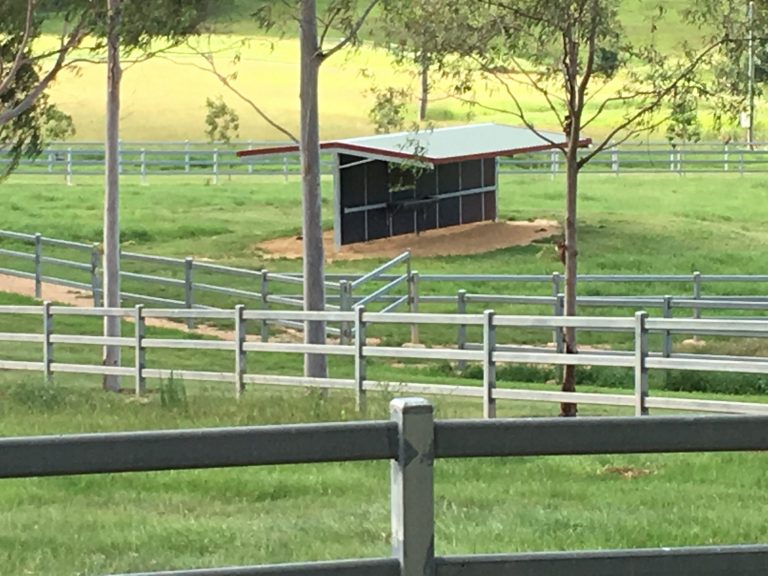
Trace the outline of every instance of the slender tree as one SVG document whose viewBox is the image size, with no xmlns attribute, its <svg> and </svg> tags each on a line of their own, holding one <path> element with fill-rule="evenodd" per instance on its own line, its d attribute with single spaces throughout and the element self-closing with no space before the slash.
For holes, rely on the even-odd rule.
<svg viewBox="0 0 768 576">
<path fill-rule="evenodd" d="M 322 232 L 322 200 L 320 182 L 320 157 L 318 88 L 320 69 L 323 62 L 346 47 L 359 41 L 359 32 L 379 0 L 371 0 L 359 7 L 356 0 L 329 0 L 322 16 L 318 16 L 316 0 L 297 0 L 296 4 L 282 3 L 261 0 L 256 15 L 261 24 L 268 28 L 285 25 L 292 20 L 298 22 L 301 48 L 300 75 L 300 146 L 303 213 L 303 263 L 304 283 L 303 287 L 304 309 L 308 311 L 322 311 L 325 307 L 324 250 Z M 326 356 L 322 354 L 306 354 L 304 372 L 307 377 L 327 377 L 327 365 Z M 325 322 L 310 321 L 305 324 L 305 342 L 309 344 L 323 344 L 325 340 Z M 329 47 L 325 47 L 328 34 L 334 30 L 342 34 L 342 39 Z"/>
<path fill-rule="evenodd" d="M 103 277 L 104 305 L 108 308 L 121 308 L 120 272 L 119 177 L 119 136 L 120 92 L 122 72 L 120 58 L 120 40 L 121 4 L 120 0 L 107 0 L 107 80 L 106 103 L 105 170 L 104 222 L 103 231 Z M 118 338 L 121 333 L 121 319 L 117 316 L 104 316 L 104 337 Z M 120 348 L 116 346 L 104 346 L 104 366 L 120 366 Z M 118 376 L 106 375 L 103 380 L 104 390 L 117 391 L 121 388 Z"/>
<path fill-rule="evenodd" d="M 714 34 L 701 34 L 698 39 L 687 38 L 670 52 L 661 52 L 656 45 L 657 31 L 667 13 L 662 7 L 648 21 L 648 34 L 635 41 L 624 32 L 616 1 L 610 0 L 578 0 L 543 2 L 536 0 L 477 0 L 469 3 L 473 12 L 461 24 L 468 28 L 466 34 L 446 36 L 440 45 L 450 66 L 445 67 L 445 75 L 461 79 L 454 94 L 457 99 L 472 105 L 506 113 L 550 143 L 556 144 L 541 131 L 557 124 L 564 134 L 565 144 L 560 147 L 566 166 L 565 215 L 565 315 L 576 315 L 577 278 L 579 251 L 577 220 L 579 173 L 593 158 L 607 148 L 663 125 L 677 112 L 689 114 L 700 96 L 710 93 L 703 70 L 710 70 L 720 49 L 729 42 L 728 27 L 718 25 Z M 510 105 L 500 107 L 488 106 L 470 95 L 468 88 L 478 76 L 498 82 Z M 520 87 L 534 90 L 547 106 L 549 114 L 545 120 L 535 119 L 520 97 Z M 611 123 L 606 134 L 585 151 L 581 150 L 587 131 L 601 118 Z M 564 366 L 562 389 L 569 392 L 576 390 L 575 365 Z M 566 353 L 577 354 L 576 330 L 570 327 L 564 331 Z M 576 404 L 565 402 L 561 405 L 561 416 L 576 416 Z M 406 18 L 414 9 L 404 0 L 399 8 L 408 12 L 399 16 Z M 685 15 L 689 22 L 703 13 L 697 9 Z M 678 106 L 667 107 L 670 102 L 677 102 Z M 611 120 L 605 119 L 610 109 Z"/>
</svg>

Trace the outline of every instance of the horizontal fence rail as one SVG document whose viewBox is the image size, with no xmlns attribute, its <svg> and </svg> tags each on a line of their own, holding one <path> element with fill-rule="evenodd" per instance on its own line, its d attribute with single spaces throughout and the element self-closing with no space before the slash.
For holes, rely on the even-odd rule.
<svg viewBox="0 0 768 576">
<path fill-rule="evenodd" d="M 355 393 L 358 409 L 363 406 L 366 393 L 373 390 L 396 390 L 401 393 L 449 395 L 482 399 L 484 416 L 495 418 L 497 400 L 564 402 L 632 407 L 637 416 L 648 415 L 650 408 L 755 414 L 768 414 L 768 403 L 650 396 L 649 370 L 690 370 L 768 375 L 768 358 L 724 355 L 672 353 L 663 339 L 661 352 L 650 350 L 648 335 L 680 333 L 768 336 L 768 323 L 749 320 L 649 319 L 644 311 L 629 317 L 568 317 L 499 315 L 488 309 L 482 314 L 446 314 L 369 312 L 359 305 L 354 311 L 307 312 L 299 311 L 250 310 L 240 305 L 231 310 L 144 309 L 143 305 L 122 309 L 56 307 L 47 302 L 40 306 L 0 306 L 0 315 L 38 315 L 42 333 L 0 332 L 0 342 L 39 343 L 42 355 L 36 362 L 0 358 L 0 369 L 42 371 L 47 382 L 57 373 L 110 374 L 132 378 L 136 395 L 145 393 L 147 379 L 179 379 L 231 383 L 238 397 L 250 385 L 266 384 L 347 389 Z M 605 366 L 633 370 L 634 393 L 587 393 L 497 388 L 496 368 L 501 363 L 546 365 Z M 406 382 L 392 383 L 368 379 L 368 361 L 377 358 L 465 363 L 474 362 L 482 367 L 483 387 Z M 632 337 L 632 350 L 586 350 L 574 355 L 546 346 L 516 346 L 502 343 L 496 331 L 509 327 L 561 331 L 569 326 L 584 331 L 620 331 Z M 482 329 L 482 346 L 468 348 L 388 346 L 368 341 L 365 336 L 373 325 L 404 325 L 473 326 Z M 352 378 L 312 378 L 254 373 L 247 370 L 249 355 L 266 353 L 321 354 L 354 358 L 354 370 Z M 336 322 L 354 327 L 356 337 L 349 343 L 308 344 L 296 342 L 277 342 L 248 339 L 245 323 L 264 321 L 302 324 L 309 321 Z M 235 328 L 225 339 L 209 340 L 146 337 L 146 323 L 149 318 L 190 318 L 194 319 L 233 321 Z M 178 369 L 174 366 L 148 367 L 145 351 L 160 348 L 195 352 L 215 350 L 232 353 L 231 370 L 225 371 Z M 134 336 L 110 338 L 92 335 L 58 334 L 54 329 L 58 315 L 99 317 L 116 316 L 134 322 Z M 134 366 L 108 366 L 59 362 L 57 350 L 60 344 L 101 346 L 110 345 L 134 350 Z"/>
<path fill-rule="evenodd" d="M 410 253 L 405 252 L 370 272 L 363 274 L 329 274 L 326 278 L 327 297 L 326 309 L 351 311 L 356 305 L 374 305 L 384 312 L 406 310 L 416 313 L 422 306 L 453 304 L 460 313 L 469 306 L 479 304 L 537 306 L 549 307 L 554 315 L 562 315 L 564 308 L 561 292 L 564 286 L 562 274 L 540 275 L 458 274 L 421 274 L 414 269 Z M 128 252 L 121 252 L 122 299 L 127 303 L 141 303 L 175 308 L 202 309 L 214 307 L 211 297 L 228 298 L 230 303 L 256 304 L 265 310 L 270 307 L 302 309 L 303 303 L 300 287 L 304 282 L 301 274 L 239 268 L 199 261 L 193 258 L 175 258 Z M 579 296 L 579 308 L 624 307 L 639 309 L 657 309 L 666 317 L 672 316 L 674 310 L 688 309 L 692 317 L 701 319 L 703 310 L 765 311 L 768 307 L 768 296 L 752 295 L 726 295 L 716 291 L 722 286 L 738 283 L 756 286 L 766 294 L 768 275 L 712 275 L 695 272 L 689 275 L 579 275 L 579 284 L 660 284 L 682 286 L 687 294 L 648 296 Z M 90 294 L 94 306 L 101 306 L 102 292 L 101 247 L 97 245 L 50 238 L 40 235 L 0 230 L 0 243 L 5 242 L 8 248 L 0 248 L 0 273 L 34 280 L 36 297 L 41 298 L 43 284 L 48 283 L 77 289 Z M 447 282 L 463 284 L 486 283 L 539 285 L 552 296 L 513 295 L 473 293 L 463 289 L 454 294 L 434 294 Z M 344 342 L 349 341 L 354 333 L 351 326 L 328 327 L 328 334 L 341 337 Z M 418 325 L 413 324 L 410 341 L 419 342 Z M 269 327 L 265 324 L 262 331 L 264 339 L 269 338 Z M 283 326 L 302 329 L 300 324 L 292 323 Z M 137 263 L 145 268 L 135 271 L 130 270 Z M 392 273 L 396 267 L 401 267 L 401 273 Z"/>
<path fill-rule="evenodd" d="M 238 150 L 275 146 L 288 143 L 247 141 L 219 145 L 203 142 L 121 142 L 118 157 L 120 175 L 139 177 L 141 183 L 148 183 L 151 177 L 200 175 L 215 184 L 222 178 L 237 176 L 279 176 L 287 179 L 300 175 L 300 163 L 297 153 L 248 157 L 246 162 L 235 156 Z M 584 172 L 613 175 L 646 173 L 667 174 L 706 173 L 724 173 L 743 174 L 768 172 L 768 144 L 706 142 L 671 145 L 667 142 L 623 143 L 603 150 L 584 167 Z M 75 143 L 50 143 L 36 159 L 23 159 L 15 172 L 19 174 L 62 177 L 70 185 L 76 177 L 102 175 L 104 163 L 104 145 L 97 142 Z M 541 174 L 554 176 L 565 173 L 565 166 L 562 154 L 556 150 L 520 154 L 499 159 L 499 173 L 504 174 Z M 321 161 L 321 172 L 330 175 L 334 170 L 330 155 L 323 154 Z M 11 159 L 0 151 L 0 167 L 9 163 Z"/>
<path fill-rule="evenodd" d="M 506 574 L 529 576 L 613 576 L 617 574 L 652 574 L 656 576 L 763 576 L 768 565 L 768 545 L 750 545 L 454 556 L 437 556 L 434 545 L 435 512 L 434 461 L 446 458 L 739 451 L 768 450 L 768 417 L 675 417 L 659 418 L 520 419 L 492 421 L 434 421 L 432 406 L 425 400 L 413 398 L 393 400 L 390 421 L 213 429 L 157 431 L 0 439 L 0 478 L 21 478 L 74 474 L 164 470 L 386 459 L 391 460 L 391 557 L 381 558 L 158 572 L 154 576 L 269 575 L 432 576 L 500 576 Z"/>
</svg>

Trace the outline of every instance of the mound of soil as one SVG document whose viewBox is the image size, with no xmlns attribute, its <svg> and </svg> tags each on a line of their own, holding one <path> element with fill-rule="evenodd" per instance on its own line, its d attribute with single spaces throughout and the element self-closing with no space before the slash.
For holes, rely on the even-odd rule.
<svg viewBox="0 0 768 576">
<path fill-rule="evenodd" d="M 412 255 L 418 257 L 428 257 L 476 254 L 514 246 L 526 245 L 540 239 L 550 237 L 560 233 L 560 228 L 557 222 L 538 219 L 526 221 L 482 222 L 429 231 L 418 234 L 409 234 L 343 246 L 337 251 L 333 245 L 333 231 L 325 231 L 324 236 L 325 253 L 327 261 L 340 260 L 352 260 L 373 257 L 394 257 L 407 250 L 411 250 Z M 270 240 L 258 244 L 255 248 L 267 259 L 286 258 L 290 259 L 301 258 L 303 254 L 303 239 L 293 236 Z"/>
</svg>

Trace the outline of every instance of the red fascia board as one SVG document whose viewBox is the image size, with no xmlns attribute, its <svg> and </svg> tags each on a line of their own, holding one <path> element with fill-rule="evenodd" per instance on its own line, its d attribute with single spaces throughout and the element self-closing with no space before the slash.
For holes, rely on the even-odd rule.
<svg viewBox="0 0 768 576">
<path fill-rule="evenodd" d="M 411 153 L 380 149 L 343 142 L 323 142 L 319 147 L 324 150 L 328 149 L 349 151 L 388 157 L 395 159 L 412 160 L 421 160 L 435 165 L 500 156 L 513 156 L 517 154 L 529 153 L 554 149 L 563 148 L 565 144 L 545 144 L 537 146 L 489 152 L 442 158 L 435 158 L 427 156 L 419 156 Z M 246 150 L 237 152 L 238 157 L 256 156 L 286 153 L 294 153 L 299 151 L 299 145 L 286 145 L 282 146 Z M 584 139 L 579 142 L 579 147 L 585 147 L 592 143 L 592 139 Z"/>
</svg>

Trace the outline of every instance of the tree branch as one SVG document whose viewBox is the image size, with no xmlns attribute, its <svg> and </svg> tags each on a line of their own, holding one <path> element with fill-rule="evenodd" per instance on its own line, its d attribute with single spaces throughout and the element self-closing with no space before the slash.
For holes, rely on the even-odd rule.
<svg viewBox="0 0 768 576">
<path fill-rule="evenodd" d="M 220 72 L 211 53 L 206 53 L 199 50 L 193 46 L 187 44 L 191 50 L 207 61 L 208 67 L 204 67 L 194 63 L 186 63 L 174 62 L 178 65 L 190 66 L 211 73 L 231 92 L 252 108 L 267 124 L 287 137 L 294 143 L 298 143 L 298 138 L 285 128 L 272 119 L 266 112 L 251 99 L 244 94 L 232 84 L 227 76 Z"/>
<path fill-rule="evenodd" d="M 708 47 L 700 53 L 697 57 L 681 70 L 679 74 L 661 90 L 654 92 L 654 95 L 650 102 L 642 106 L 632 114 L 626 117 L 622 122 L 609 132 L 607 136 L 587 154 L 579 160 L 579 168 L 586 164 L 598 154 L 610 146 L 616 135 L 636 122 L 641 118 L 659 107 L 666 97 L 676 89 L 699 65 L 709 54 L 722 44 L 723 40 L 719 40 Z M 642 131 L 648 130 L 645 127 Z"/>
<path fill-rule="evenodd" d="M 345 38 L 343 39 L 330 49 L 327 51 L 323 51 L 321 46 L 318 47 L 320 54 L 321 62 L 326 60 L 345 47 L 354 39 L 370 14 L 374 8 L 379 2 L 379 0 L 371 0 L 371 1 L 364 11 L 360 18 L 356 21 L 348 32 Z"/>
<path fill-rule="evenodd" d="M 72 49 L 79 45 L 85 35 L 83 30 L 84 26 L 84 19 L 81 20 L 68 36 L 64 35 L 59 49 L 57 58 L 53 65 L 45 75 L 39 80 L 37 84 L 22 100 L 12 107 L 4 111 L 0 112 L 0 125 L 4 124 L 23 114 L 32 107 L 58 73 L 66 64 L 66 59 Z"/>
<path fill-rule="evenodd" d="M 25 21 L 25 26 L 23 36 L 12 64 L 8 73 L 0 82 L 0 95 L 4 94 L 15 80 L 17 74 L 22 65 L 25 61 L 24 57 L 26 53 L 31 34 L 34 12 L 36 4 L 36 0 L 28 0 Z M 2 62 L 0 62 L 0 71 L 2 71 Z"/>
</svg>

